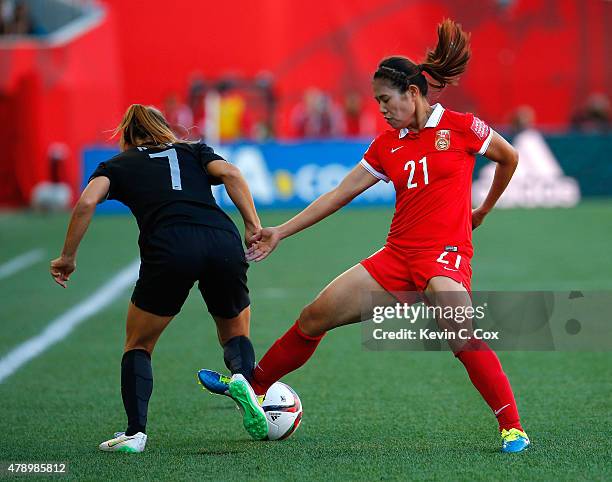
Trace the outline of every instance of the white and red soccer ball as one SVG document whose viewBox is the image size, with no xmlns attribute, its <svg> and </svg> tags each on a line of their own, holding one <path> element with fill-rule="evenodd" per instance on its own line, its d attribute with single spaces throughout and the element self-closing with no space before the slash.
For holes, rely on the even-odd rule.
<svg viewBox="0 0 612 482">
<path fill-rule="evenodd" d="M 276 382 L 267 391 L 262 407 L 266 415 L 269 430 L 268 437 L 269 440 L 282 440 L 288 438 L 296 431 L 300 424 L 303 411 L 301 402 L 296 392 L 289 386 L 281 382 Z"/>
</svg>

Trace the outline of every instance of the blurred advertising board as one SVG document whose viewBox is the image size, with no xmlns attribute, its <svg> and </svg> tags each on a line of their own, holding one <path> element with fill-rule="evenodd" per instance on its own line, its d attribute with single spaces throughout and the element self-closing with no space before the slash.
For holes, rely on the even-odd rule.
<svg viewBox="0 0 612 482">
<path fill-rule="evenodd" d="M 240 168 L 248 181 L 258 208 L 296 208 L 303 207 L 324 193 L 335 187 L 340 181 L 361 159 L 368 146 L 368 141 L 327 141 L 249 143 L 219 146 L 216 151 Z M 549 147 L 544 154 L 535 150 L 532 155 L 524 151 L 525 147 L 518 146 L 526 168 L 517 173 L 508 190 L 508 200 L 500 200 L 499 207 L 569 207 L 576 204 L 582 196 L 612 196 L 612 165 L 603 151 L 610 148 L 610 136 L 597 136 L 566 135 L 546 137 L 546 142 Z M 380 182 L 356 199 L 352 204 L 364 206 L 392 206 L 395 200 L 393 185 Z M 473 198 L 476 203 L 486 192 L 492 178 L 492 165 L 483 158 L 478 158 L 474 172 Z M 116 149 L 105 147 L 93 147 L 85 150 L 83 156 L 83 186 L 98 163 L 108 159 L 117 153 Z M 110 213 L 127 212 L 126 208 L 115 201 L 108 201 L 99 206 L 98 211 Z M 231 208 L 232 204 L 222 186 L 216 186 L 213 191 L 220 205 Z"/>
</svg>

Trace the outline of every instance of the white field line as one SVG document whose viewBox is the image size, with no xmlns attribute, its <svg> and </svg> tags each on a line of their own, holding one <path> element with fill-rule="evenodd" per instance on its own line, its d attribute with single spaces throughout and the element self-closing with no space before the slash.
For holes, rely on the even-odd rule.
<svg viewBox="0 0 612 482">
<path fill-rule="evenodd" d="M 0 266 L 0 280 L 8 277 L 34 264 L 43 259 L 45 252 L 43 249 L 35 249 L 20 255 L 1 265 Z"/>
<path fill-rule="evenodd" d="M 113 302 L 124 290 L 135 282 L 138 276 L 140 260 L 136 260 L 121 271 L 90 296 L 55 319 L 51 321 L 41 333 L 33 337 L 16 347 L 4 357 L 0 359 L 0 384 L 22 366 L 42 353 L 51 346 L 67 337 L 75 327 L 100 311 Z"/>
</svg>

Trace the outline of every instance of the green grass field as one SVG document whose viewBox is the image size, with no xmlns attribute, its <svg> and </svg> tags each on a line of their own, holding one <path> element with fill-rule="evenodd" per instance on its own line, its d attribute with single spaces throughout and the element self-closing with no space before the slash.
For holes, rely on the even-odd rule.
<svg viewBox="0 0 612 482">
<path fill-rule="evenodd" d="M 494 416 L 472 387 L 463 368 L 448 352 L 367 352 L 361 346 L 361 329 L 354 325 L 331 333 L 306 367 L 285 378 L 300 394 L 304 407 L 303 424 L 294 437 L 284 442 L 256 442 L 249 440 L 230 401 L 207 394 L 195 383 L 195 371 L 201 367 L 224 368 L 213 324 L 195 289 L 182 311 L 161 338 L 154 356 L 155 389 L 150 405 L 147 452 L 137 455 L 99 453 L 96 445 L 124 427 L 124 414 L 120 396 L 119 371 L 128 293 L 0 384 L 0 461 L 68 462 L 69 477 L 85 480 L 120 479 L 302 480 L 306 479 L 587 480 L 612 479 L 610 428 L 612 421 L 612 353 L 507 352 L 499 355 L 513 384 L 525 426 L 534 444 L 531 450 L 517 456 L 501 455 Z M 474 289 L 612 289 L 612 258 L 608 252 L 612 231 L 612 202 L 598 201 L 569 210 L 497 210 L 475 234 Z M 392 211 L 385 209 L 348 209 L 280 246 L 274 256 L 249 270 L 253 307 L 252 338 L 259 356 L 292 323 L 300 310 L 332 278 L 381 246 Z M 137 257 L 137 229 L 132 218 L 117 216 L 96 217 L 80 250 L 78 269 L 66 291 L 50 280 L 44 261 L 0 281 L 3 305 L 0 328 L 0 359 L 17 345 L 40 332 L 49 322 L 83 299 Z M 32 248 L 44 248 L 49 259 L 60 252 L 67 216 L 0 215 L 0 264 Z M 283 221 L 291 212 L 262 213 L 265 225 Z"/>
</svg>

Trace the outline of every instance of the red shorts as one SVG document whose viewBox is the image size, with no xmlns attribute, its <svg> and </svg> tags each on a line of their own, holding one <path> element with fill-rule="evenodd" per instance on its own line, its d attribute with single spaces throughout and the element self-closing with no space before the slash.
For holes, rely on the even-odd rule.
<svg viewBox="0 0 612 482">
<path fill-rule="evenodd" d="M 472 272 L 469 257 L 458 252 L 446 251 L 418 251 L 410 252 L 400 251 L 386 246 L 360 262 L 369 273 L 386 291 L 395 292 L 415 291 L 420 292 L 424 291 L 430 279 L 436 276 L 442 276 L 450 278 L 462 284 L 471 293 L 471 278 Z"/>
</svg>

